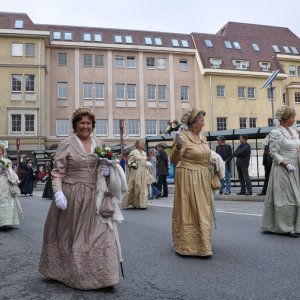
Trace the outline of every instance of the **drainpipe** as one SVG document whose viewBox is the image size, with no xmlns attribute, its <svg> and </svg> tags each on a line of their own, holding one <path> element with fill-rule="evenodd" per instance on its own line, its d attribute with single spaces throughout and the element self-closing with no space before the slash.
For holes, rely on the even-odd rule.
<svg viewBox="0 0 300 300">
<path fill-rule="evenodd" d="M 213 76 L 209 75 L 209 83 L 210 89 L 209 87 L 210 107 L 210 114 L 211 122 L 211 126 L 210 130 L 213 130 L 213 108 L 212 103 L 213 105 L 212 92 L 212 77 Z"/>
</svg>

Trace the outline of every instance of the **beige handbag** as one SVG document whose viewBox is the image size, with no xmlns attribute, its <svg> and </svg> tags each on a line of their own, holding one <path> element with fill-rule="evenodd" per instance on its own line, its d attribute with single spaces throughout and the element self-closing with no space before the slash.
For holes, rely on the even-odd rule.
<svg viewBox="0 0 300 300">
<path fill-rule="evenodd" d="M 217 174 L 213 174 L 212 176 L 211 185 L 212 189 L 220 189 L 221 187 L 221 183 L 219 177 L 218 178 Z"/>
<path fill-rule="evenodd" d="M 114 205 L 113 200 L 114 194 L 110 192 L 105 192 L 104 195 L 100 209 L 100 215 L 104 218 L 112 217 L 114 213 Z"/>
</svg>

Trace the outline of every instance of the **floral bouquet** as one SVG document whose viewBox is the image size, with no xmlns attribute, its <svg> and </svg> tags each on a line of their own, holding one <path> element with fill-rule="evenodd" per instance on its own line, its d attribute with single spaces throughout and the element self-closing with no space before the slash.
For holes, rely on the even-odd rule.
<svg viewBox="0 0 300 300">
<path fill-rule="evenodd" d="M 9 164 L 6 162 L 2 160 L 0 160 L 0 166 L 5 168 L 8 169 L 9 168 Z"/>
<path fill-rule="evenodd" d="M 176 135 L 176 134 L 180 129 L 182 125 L 178 120 L 170 120 L 168 123 L 168 125 L 166 129 L 166 133 L 172 135 L 172 136 Z"/>
<path fill-rule="evenodd" d="M 138 169 L 138 165 L 137 161 L 133 160 L 134 161 L 130 161 L 129 164 L 129 168 L 134 169 L 136 169 L 134 170 Z"/>
<path fill-rule="evenodd" d="M 111 148 L 105 146 L 105 144 L 103 144 L 102 147 L 96 147 L 94 151 L 94 153 L 96 153 L 99 158 L 101 158 L 105 159 L 105 158 L 109 160 L 113 160 L 117 159 L 116 155 L 112 152 Z"/>
</svg>

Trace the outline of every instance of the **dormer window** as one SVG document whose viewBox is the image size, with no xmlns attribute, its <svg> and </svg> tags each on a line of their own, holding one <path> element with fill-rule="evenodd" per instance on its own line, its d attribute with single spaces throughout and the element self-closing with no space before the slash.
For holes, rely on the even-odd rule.
<svg viewBox="0 0 300 300">
<path fill-rule="evenodd" d="M 285 53 L 290 54 L 291 52 L 290 48 L 287 46 L 283 46 L 283 50 L 284 48 Z"/>
<path fill-rule="evenodd" d="M 122 43 L 122 36 L 118 35 L 115 35 L 114 39 L 115 41 L 115 43 Z"/>
<path fill-rule="evenodd" d="M 213 47 L 212 41 L 208 39 L 205 40 L 205 45 L 208 47 Z"/>
<path fill-rule="evenodd" d="M 158 45 L 162 45 L 162 41 L 161 38 L 157 38 L 159 37 L 155 38 L 154 37 L 155 44 Z"/>
<path fill-rule="evenodd" d="M 211 68 L 220 68 L 220 67 L 222 63 L 222 59 L 218 58 L 210 58 L 209 60 L 211 64 Z"/>
<path fill-rule="evenodd" d="M 179 47 L 179 43 L 177 39 L 172 39 L 172 46 L 175 47 Z"/>
<path fill-rule="evenodd" d="M 61 40 L 61 32 L 53 32 L 53 40 Z"/>
<path fill-rule="evenodd" d="M 259 46 L 255 43 L 252 43 L 252 47 L 254 51 L 260 51 L 260 50 Z"/>
<path fill-rule="evenodd" d="M 24 21 L 22 20 L 15 20 L 15 23 L 14 28 L 17 29 L 23 29 L 24 23 Z"/>
<path fill-rule="evenodd" d="M 247 69 L 249 66 L 249 61 L 241 60 L 233 60 L 233 65 L 237 68 L 235 69 L 243 70 Z"/>
<path fill-rule="evenodd" d="M 64 40 L 72 40 L 72 33 L 70 32 L 65 32 L 64 35 Z"/>
<path fill-rule="evenodd" d="M 235 49 L 241 49 L 241 47 L 239 43 L 240 42 L 233 42 L 233 45 Z"/>
<path fill-rule="evenodd" d="M 299 54 L 298 51 L 295 47 L 290 47 L 293 54 Z"/>
<path fill-rule="evenodd" d="M 261 69 L 261 71 L 269 71 L 270 67 L 270 63 L 268 62 L 259 62 L 259 65 Z"/>
<path fill-rule="evenodd" d="M 102 35 L 99 33 L 95 33 L 94 36 L 94 41 L 97 42 L 102 42 Z"/>
<path fill-rule="evenodd" d="M 86 41 L 91 41 L 91 34 L 89 33 L 84 33 L 83 36 L 83 40 Z"/>
<path fill-rule="evenodd" d="M 274 52 L 279 53 L 280 53 L 280 50 L 278 46 L 276 45 L 272 45 L 272 49 L 273 47 Z"/>
<path fill-rule="evenodd" d="M 232 45 L 230 41 L 224 41 L 224 44 L 226 48 L 231 49 L 232 47 Z"/>
<path fill-rule="evenodd" d="M 187 40 L 181 40 L 182 46 L 185 48 L 189 48 L 189 45 Z"/>
<path fill-rule="evenodd" d="M 152 38 L 150 37 L 145 37 L 145 44 L 148 45 L 152 45 Z"/>
<path fill-rule="evenodd" d="M 132 36 L 125 36 L 125 42 L 128 44 L 132 44 L 133 43 Z"/>
</svg>

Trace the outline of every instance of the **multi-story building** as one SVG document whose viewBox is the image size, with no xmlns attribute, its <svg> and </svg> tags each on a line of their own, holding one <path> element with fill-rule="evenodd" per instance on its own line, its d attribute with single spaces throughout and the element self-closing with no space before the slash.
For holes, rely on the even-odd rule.
<svg viewBox="0 0 300 300">
<path fill-rule="evenodd" d="M 298 37 L 286 28 L 229 22 L 216 34 L 208 34 L 196 33 L 186 34 L 99 28 L 34 24 L 26 14 L 8 13 L 0 13 L 0 81 L 1 117 L 0 140 L 9 140 L 8 150 L 15 150 L 15 139 L 20 137 L 22 146 L 29 150 L 55 149 L 59 141 L 72 134 L 71 117 L 74 109 L 83 106 L 92 107 L 97 119 L 95 134 L 110 145 L 119 143 L 120 135 L 120 120 L 125 120 L 124 142 L 130 145 L 135 138 L 164 133 L 168 120 L 181 117 L 182 109 L 190 106 L 205 110 L 207 114 L 205 131 L 235 128 L 262 127 L 272 125 L 272 111 L 284 103 L 295 107 L 300 117 L 300 111 L 296 104 L 300 102 L 300 42 Z M 273 84 L 274 94 L 270 88 L 260 89 L 272 71 L 280 70 Z"/>
</svg>

